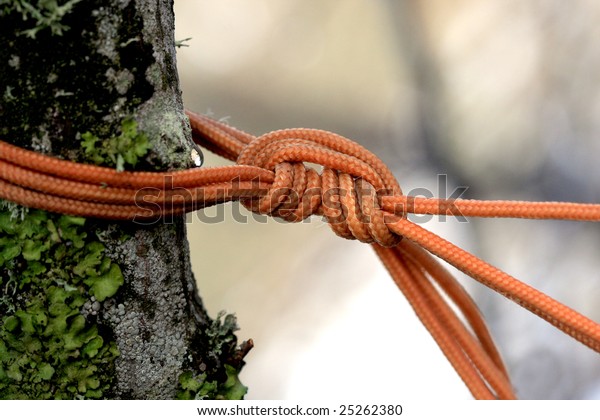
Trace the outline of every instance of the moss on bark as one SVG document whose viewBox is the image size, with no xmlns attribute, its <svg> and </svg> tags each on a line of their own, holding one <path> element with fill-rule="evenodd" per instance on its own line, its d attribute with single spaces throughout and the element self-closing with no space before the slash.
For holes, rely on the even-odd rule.
<svg viewBox="0 0 600 420">
<path fill-rule="evenodd" d="M 0 300 L 0 397 L 12 399 L 37 398 L 100 398 L 107 395 L 114 380 L 114 362 L 119 353 L 111 331 L 98 317 L 102 310 L 102 302 L 116 294 L 123 281 L 121 270 L 105 254 L 105 249 L 94 233 L 86 230 L 86 219 L 35 211 L 21 211 L 21 215 L 16 218 L 14 205 L 4 204 L 0 214 L 0 285 L 3 289 Z"/>
</svg>

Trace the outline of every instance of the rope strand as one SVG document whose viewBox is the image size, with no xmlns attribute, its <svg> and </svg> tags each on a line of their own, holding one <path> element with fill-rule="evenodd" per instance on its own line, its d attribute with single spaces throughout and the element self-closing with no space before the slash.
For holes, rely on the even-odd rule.
<svg viewBox="0 0 600 420">
<path fill-rule="evenodd" d="M 384 210 L 400 215 L 407 213 L 472 217 L 497 218 L 555 219 L 583 221 L 600 221 L 600 206 L 596 204 L 560 202 L 537 202 L 502 200 L 489 200 L 455 199 L 451 200 L 438 198 L 429 198 L 406 196 L 387 196 L 382 198 L 382 205 Z"/>
</svg>

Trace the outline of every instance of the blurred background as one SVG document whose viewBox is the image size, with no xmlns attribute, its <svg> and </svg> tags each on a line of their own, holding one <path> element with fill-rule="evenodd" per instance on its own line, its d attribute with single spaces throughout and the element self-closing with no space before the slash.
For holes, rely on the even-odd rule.
<svg viewBox="0 0 600 420">
<path fill-rule="evenodd" d="M 280 128 L 309 127 L 333 131 L 355 140 L 379 155 L 397 175 L 405 193 L 450 194 L 456 186 L 468 186 L 466 198 L 550 200 L 600 202 L 600 43 L 600 3 L 593 0 L 573 2 L 557 0 L 420 0 L 175 0 L 176 39 L 192 38 L 177 54 L 185 107 L 225 119 L 232 125 L 256 135 Z M 296 399 L 356 402 L 470 398 L 469 394 L 367 245 L 337 238 L 321 220 L 292 225 L 251 215 L 238 205 L 225 205 L 189 217 L 188 230 L 194 269 L 202 298 L 213 317 L 222 309 L 238 314 L 241 339 L 253 338 L 256 344 L 241 375 L 249 388 L 248 399 Z M 471 220 L 467 223 L 413 218 L 446 238 L 596 320 L 600 320 L 600 225 L 559 221 Z M 526 311 L 457 272 L 459 278 L 481 306 L 506 361 L 521 399 L 600 399 L 600 357 Z M 227 163 L 207 153 L 205 167 Z M 447 174 L 447 181 L 440 182 L 437 174 Z"/>
</svg>

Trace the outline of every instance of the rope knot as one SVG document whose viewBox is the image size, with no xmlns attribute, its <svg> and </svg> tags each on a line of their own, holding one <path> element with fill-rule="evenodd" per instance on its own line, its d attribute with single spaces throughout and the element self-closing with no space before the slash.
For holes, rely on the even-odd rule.
<svg viewBox="0 0 600 420">
<path fill-rule="evenodd" d="M 336 234 L 343 237 L 369 243 L 375 242 L 386 247 L 392 247 L 400 243 L 401 237 L 389 230 L 385 223 L 387 215 L 381 210 L 380 198 L 385 195 L 402 195 L 401 189 L 392 173 L 381 160 L 358 144 L 331 132 L 311 129 L 289 129 L 271 132 L 253 140 L 240 152 L 237 164 L 257 166 L 275 172 L 274 181 L 268 191 L 260 197 L 241 199 L 242 204 L 251 211 L 278 217 L 290 222 L 298 222 L 314 214 L 323 215 Z M 323 168 L 320 174 L 312 167 L 308 167 L 304 164 L 318 165 Z"/>
</svg>

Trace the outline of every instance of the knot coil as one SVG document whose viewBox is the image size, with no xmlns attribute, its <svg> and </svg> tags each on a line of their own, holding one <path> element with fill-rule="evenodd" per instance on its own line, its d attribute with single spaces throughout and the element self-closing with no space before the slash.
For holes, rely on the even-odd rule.
<svg viewBox="0 0 600 420">
<path fill-rule="evenodd" d="M 314 214 L 323 215 L 336 234 L 342 237 L 368 243 L 374 242 L 386 247 L 396 246 L 402 237 L 390 231 L 386 225 L 385 218 L 393 216 L 381 210 L 380 197 L 387 195 L 402 195 L 401 188 L 388 167 L 377 157 L 355 142 L 331 132 L 311 129 L 287 129 L 272 132 L 256 138 L 243 148 L 237 160 L 237 164 L 254 166 L 274 171 L 275 178 L 267 193 L 257 198 L 245 198 L 240 201 L 251 211 L 278 217 L 291 222 L 298 222 Z M 321 174 L 304 164 L 319 165 L 323 167 Z"/>
</svg>

